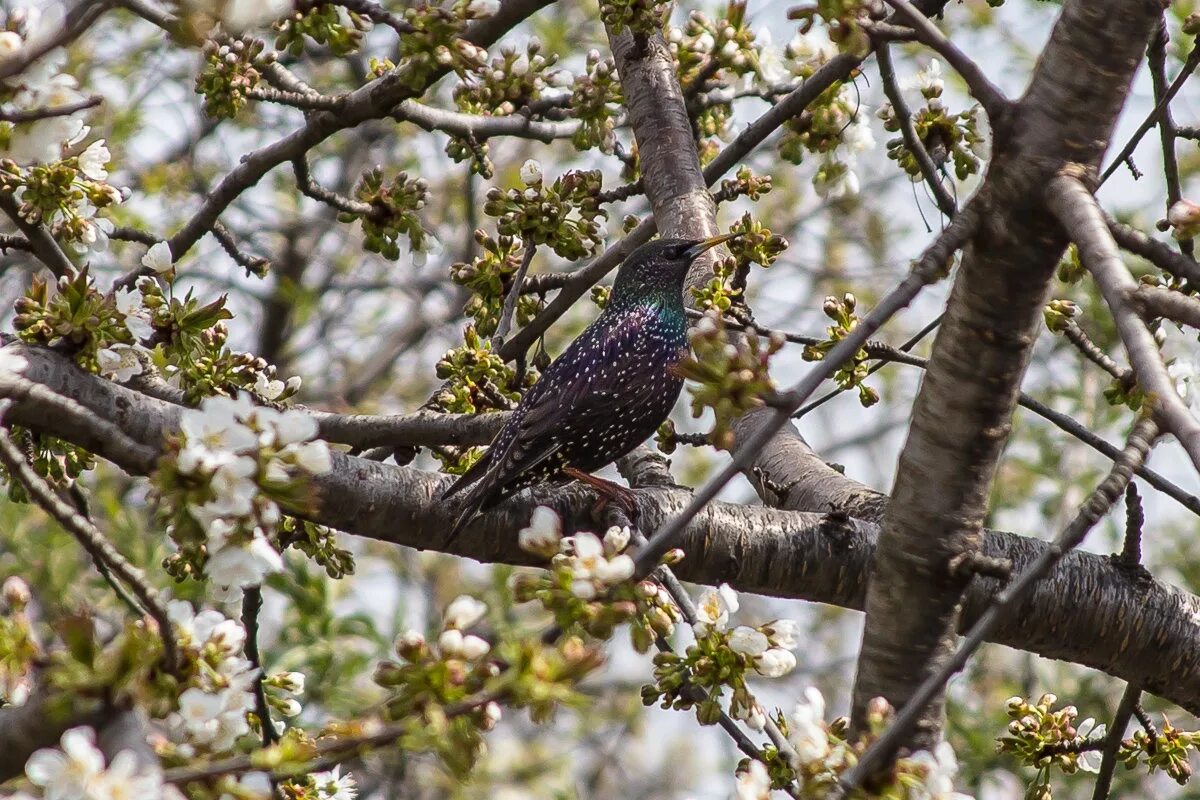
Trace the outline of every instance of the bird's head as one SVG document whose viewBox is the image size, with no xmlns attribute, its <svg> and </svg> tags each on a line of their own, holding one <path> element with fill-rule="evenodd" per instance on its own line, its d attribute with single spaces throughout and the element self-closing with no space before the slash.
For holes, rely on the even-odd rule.
<svg viewBox="0 0 1200 800">
<path fill-rule="evenodd" d="M 737 236 L 737 234 L 725 234 L 704 239 L 658 239 L 645 244 L 636 249 L 623 263 L 614 282 L 613 291 L 615 299 L 662 295 L 681 298 L 684 281 L 691 265 L 703 253 Z"/>
</svg>

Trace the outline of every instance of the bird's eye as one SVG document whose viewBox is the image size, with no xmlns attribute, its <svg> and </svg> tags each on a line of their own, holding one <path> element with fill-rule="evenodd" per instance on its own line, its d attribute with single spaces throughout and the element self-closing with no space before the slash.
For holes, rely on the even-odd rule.
<svg viewBox="0 0 1200 800">
<path fill-rule="evenodd" d="M 675 245 L 669 253 L 669 258 L 672 260 L 679 260 L 685 258 L 689 249 L 689 245 Z"/>
</svg>

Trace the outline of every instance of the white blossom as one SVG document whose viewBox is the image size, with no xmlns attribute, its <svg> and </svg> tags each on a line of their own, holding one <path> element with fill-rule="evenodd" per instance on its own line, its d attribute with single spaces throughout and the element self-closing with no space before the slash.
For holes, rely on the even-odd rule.
<svg viewBox="0 0 1200 800">
<path fill-rule="evenodd" d="M 939 96 L 944 89 L 940 62 L 936 58 L 931 60 L 929 64 L 918 72 L 913 82 L 908 84 L 904 88 L 918 88 L 925 96 Z"/>
<path fill-rule="evenodd" d="M 602 588 L 624 581 L 633 575 L 635 564 L 630 556 L 622 554 L 610 558 L 606 557 L 604 545 L 594 533 L 582 532 L 570 538 L 572 553 L 567 562 L 572 573 L 572 592 L 582 599 L 590 599 L 596 596 Z"/>
<path fill-rule="evenodd" d="M 438 646 L 443 657 L 458 657 L 463 655 L 463 649 L 465 638 L 461 631 L 455 628 L 450 628 L 443 631 L 438 638 Z"/>
<path fill-rule="evenodd" d="M 264 372 L 259 372 L 256 377 L 254 388 L 255 393 L 268 400 L 276 400 L 282 395 L 287 385 L 283 381 L 269 378 Z"/>
<path fill-rule="evenodd" d="M 518 543 L 521 548 L 529 552 L 541 555 L 547 555 L 557 552 L 561 539 L 561 523 L 557 513 L 545 506 L 539 506 L 534 509 L 529 526 L 520 530 L 518 534 Z"/>
<path fill-rule="evenodd" d="M 259 585 L 267 574 L 281 571 L 283 567 L 282 557 L 265 537 L 259 532 L 244 546 L 226 546 L 211 556 L 205 566 L 205 571 L 218 599 L 226 602 L 238 599 L 246 587 Z"/>
<path fill-rule="evenodd" d="M 447 608 L 444 617 L 444 627 L 462 630 L 469 628 L 481 619 L 487 612 L 487 604 L 468 595 L 459 595 Z"/>
<path fill-rule="evenodd" d="M 770 646 L 767 636 L 757 629 L 746 626 L 737 626 L 729 634 L 728 642 L 730 649 L 737 653 L 750 656 L 755 658 L 766 652 Z"/>
<path fill-rule="evenodd" d="M 42 788 L 45 800 L 77 800 L 88 795 L 98 783 L 104 768 L 103 754 L 95 747 L 95 733 L 90 727 L 76 727 L 68 730 L 62 734 L 59 748 L 37 750 L 26 762 L 25 773 L 33 784 Z"/>
<path fill-rule="evenodd" d="M 781 677 L 792 671 L 797 663 L 795 655 L 790 651 L 778 648 L 770 648 L 756 658 L 755 669 L 763 676 L 773 678 Z"/>
<path fill-rule="evenodd" d="M 769 800 L 771 789 L 771 780 L 766 766 L 761 761 L 751 760 L 747 770 L 738 773 L 736 793 L 737 800 Z"/>
<path fill-rule="evenodd" d="M 529 186 L 533 186 L 542 182 L 543 178 L 543 171 L 540 163 L 532 159 L 526 160 L 520 169 L 520 177 L 523 183 Z"/>
<path fill-rule="evenodd" d="M 149 310 L 145 308 L 142 293 L 136 289 L 122 289 L 114 292 L 114 300 L 117 310 L 124 315 L 126 327 L 138 342 L 151 338 L 154 334 Z"/>
<path fill-rule="evenodd" d="M 173 267 L 172 255 L 169 244 L 165 241 L 160 241 L 151 246 L 141 259 L 142 265 L 160 274 L 169 272 Z"/>
<path fill-rule="evenodd" d="M 134 376 L 142 373 L 143 366 L 134 347 L 125 344 L 115 343 L 109 347 L 99 350 L 97 354 L 97 362 L 102 375 L 112 379 L 119 383 L 124 383 Z"/>
<path fill-rule="evenodd" d="M 463 637 L 460 651 L 463 657 L 469 660 L 477 660 L 482 658 L 490 652 L 491 647 L 489 643 L 480 637 L 472 635 L 467 635 Z"/>
<path fill-rule="evenodd" d="M 824 698 L 815 687 L 809 686 L 805 690 L 802 698 L 796 705 L 792 713 L 788 718 L 788 739 L 795 752 L 795 767 L 799 768 L 824 759 L 830 752 L 829 742 L 824 720 L 825 708 Z"/>
<path fill-rule="evenodd" d="M 611 526 L 605 534 L 603 540 L 606 550 L 611 553 L 622 553 L 627 547 L 631 537 L 631 533 L 628 526 Z"/>
<path fill-rule="evenodd" d="M 79 169 L 88 178 L 99 181 L 107 179 L 108 173 L 106 167 L 111 159 L 111 154 L 105 143 L 105 139 L 99 139 L 88 146 L 77 158 Z"/>
<path fill-rule="evenodd" d="M 315 773 L 311 775 L 315 787 L 320 800 L 355 800 L 357 796 L 357 788 L 355 780 L 348 772 L 344 775 L 340 775 L 341 765 L 337 765 L 330 771 Z"/>
<path fill-rule="evenodd" d="M 777 646 L 789 650 L 795 650 L 799 645 L 800 625 L 793 620 L 781 619 L 770 622 L 764 626 L 772 643 Z"/>
<path fill-rule="evenodd" d="M 920 751 L 912 756 L 911 761 L 925 770 L 923 782 L 920 788 L 924 791 L 921 797 L 925 800 L 973 800 L 972 796 L 954 791 L 953 779 L 959 769 L 952 746 L 947 742 L 943 741 L 937 745 L 932 754 L 928 751 Z"/>
<path fill-rule="evenodd" d="M 1079 724 L 1076 729 L 1077 736 L 1082 739 L 1099 738 L 1106 736 L 1106 724 L 1096 725 L 1095 719 L 1089 717 Z M 1102 753 L 1096 749 L 1079 753 L 1077 757 L 1077 763 L 1080 769 L 1087 772 L 1097 773 L 1101 765 Z M 954 755 L 951 750 L 951 758 Z"/>
<path fill-rule="evenodd" d="M 697 608 L 697 621 L 695 625 L 698 635 L 702 635 L 710 628 L 723 632 L 727 627 L 730 614 L 738 610 L 738 600 L 735 592 L 728 584 L 722 583 L 717 589 L 709 588 L 701 595 Z"/>
</svg>

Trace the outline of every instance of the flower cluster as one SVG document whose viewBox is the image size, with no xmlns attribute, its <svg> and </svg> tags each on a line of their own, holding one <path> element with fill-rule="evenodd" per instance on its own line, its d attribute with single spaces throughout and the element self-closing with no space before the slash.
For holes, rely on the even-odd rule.
<svg viewBox="0 0 1200 800">
<path fill-rule="evenodd" d="M 512 236 L 503 235 L 493 238 L 480 229 L 475 231 L 475 241 L 481 246 L 481 253 L 469 263 L 460 262 L 452 265 L 450 272 L 452 280 L 472 292 L 463 311 L 475 320 L 475 327 L 481 336 L 490 336 L 497 328 L 504 302 L 512 283 L 513 278 L 525 256 L 523 243 Z M 514 322 L 519 326 L 526 324 L 537 314 L 540 304 L 535 296 L 523 293 L 518 299 Z"/>
<path fill-rule="evenodd" d="M 429 643 L 419 631 L 404 632 L 396 641 L 395 650 L 400 662 L 386 661 L 379 663 L 374 676 L 375 682 L 392 692 L 386 706 L 387 716 L 392 719 L 427 719 L 430 726 L 445 728 L 445 740 L 436 743 L 437 750 L 451 764 L 467 770 L 483 747 L 481 732 L 492 729 L 500 719 L 502 709 L 494 702 L 486 702 L 462 717 L 448 721 L 442 714 L 442 709 L 477 692 L 500 673 L 500 667 L 490 658 L 491 646 L 484 638 L 465 632 L 482 620 L 488 610 L 486 604 L 464 594 L 451 602 L 444 615 L 442 629 L 436 641 Z"/>
<path fill-rule="evenodd" d="M 663 708 L 689 709 L 694 707 L 698 721 L 705 725 L 716 724 L 721 712 L 720 698 L 727 687 L 732 690 L 729 708 L 732 718 L 744 720 L 754 729 L 761 730 L 766 722 L 765 712 L 750 692 L 745 680 L 750 672 L 769 678 L 778 678 L 793 670 L 797 662 L 792 651 L 799 645 L 799 629 L 795 622 L 778 620 L 754 627 L 742 625 L 729 629 L 730 616 L 739 609 L 736 593 L 726 584 L 705 591 L 698 602 L 693 630 L 695 642 L 681 655 L 671 652 L 659 652 L 654 659 L 655 684 L 642 687 L 642 698 L 646 706 L 660 701 Z M 706 690 L 707 699 L 698 702 L 688 689 L 694 685 Z"/>
<path fill-rule="evenodd" d="M 261 79 L 259 58 L 268 61 L 274 57 L 273 53 L 263 54 L 264 44 L 261 40 L 250 38 L 232 40 L 223 44 L 211 39 L 206 41 L 203 50 L 204 64 L 197 77 L 195 91 L 203 97 L 204 113 L 215 119 L 231 118 L 236 116 L 246 104 L 248 93 L 258 85 Z"/>
<path fill-rule="evenodd" d="M 1101 761 L 1100 752 L 1106 732 L 1104 724 L 1096 725 L 1094 719 L 1089 718 L 1077 723 L 1078 709 L 1070 705 L 1054 711 L 1058 699 L 1054 694 L 1046 693 L 1033 703 L 1020 697 L 1012 697 L 1005 704 L 1010 720 L 1006 735 L 998 738 L 997 751 L 1011 755 L 1021 764 L 1038 768 L 1038 775 L 1026 796 L 1049 799 L 1050 795 L 1049 781 L 1051 768 L 1057 768 L 1070 775 L 1078 771 L 1097 772 Z"/>
<path fill-rule="evenodd" d="M 915 110 L 912 120 L 916 133 L 935 165 L 940 166 L 953 160 L 956 176 L 961 180 L 978 172 L 983 137 L 979 129 L 979 110 L 977 106 L 956 114 L 949 113 L 943 104 L 941 97 L 944 89 L 939 62 L 934 58 L 930 64 L 918 73 L 914 86 L 919 90 L 926 102 L 924 106 Z M 887 141 L 888 156 L 897 162 L 915 182 L 921 179 L 920 167 L 914 155 L 909 150 L 902 136 Z M 894 133 L 900 131 L 900 122 L 890 104 L 884 104 L 876 114 L 884 121 L 884 129 Z"/>
<path fill-rule="evenodd" d="M 814 187 L 819 195 L 830 200 L 858 194 L 859 182 L 855 170 L 857 154 L 871 148 L 874 142 L 869 123 L 869 110 L 861 104 L 851 84 L 835 83 L 806 108 L 806 113 L 786 123 L 779 144 L 779 151 L 782 158 L 796 164 L 802 163 L 806 153 L 818 154 L 820 159 L 814 179 Z M 838 52 L 825 36 L 822 28 L 809 33 L 800 33 L 785 47 L 785 56 L 793 74 L 806 79 Z"/>
<path fill-rule="evenodd" d="M 603 0 L 600 6 L 600 16 L 605 25 L 615 33 L 620 33 L 628 27 L 634 34 L 649 35 L 660 31 L 669 12 L 670 5 L 659 0 Z"/>
<path fill-rule="evenodd" d="M 154 478 L 171 535 L 180 548 L 170 565 L 178 578 L 203 571 L 218 599 L 235 600 L 245 587 L 259 584 L 266 574 L 282 569 L 282 559 L 268 537 L 281 520 L 278 501 L 304 506 L 309 499 L 311 478 L 331 470 L 331 453 L 324 441 L 312 441 L 317 433 L 316 421 L 301 412 L 255 407 L 245 393 L 236 398 L 210 397 L 199 408 L 183 411 L 180 435 Z"/>
<path fill-rule="evenodd" d="M 435 396 L 434 402 L 440 410 L 453 413 L 476 413 L 482 410 L 505 410 L 519 399 L 520 395 L 511 385 L 516 377 L 516 372 L 492 351 L 490 342 L 483 339 L 473 325 L 468 325 L 464 331 L 464 345 L 446 352 L 436 365 L 436 376 L 447 383 Z M 526 385 L 531 385 L 536 373 L 526 372 Z"/>
<path fill-rule="evenodd" d="M 512 45 L 502 48 L 501 53 L 482 68 L 468 75 L 468 79 L 458 85 L 453 92 L 455 103 L 465 113 L 504 116 L 510 115 L 542 98 L 544 90 L 548 87 L 564 88 L 572 84 L 570 72 L 558 70 L 549 72 L 557 61 L 556 54 L 542 55 L 542 41 L 533 36 L 519 53 Z"/>
<path fill-rule="evenodd" d="M 537 245 L 547 244 L 562 258 L 573 260 L 592 254 L 601 243 L 600 222 L 608 216 L 596 198 L 602 187 L 602 176 L 599 170 L 571 171 L 547 184 L 544 180 L 540 166 L 529 165 L 521 172 L 525 189 L 514 188 L 507 191 L 494 187 L 488 191 L 483 213 L 496 218 L 498 234 L 518 237 Z"/>
<path fill-rule="evenodd" d="M 328 46 L 335 56 L 345 56 L 358 51 L 362 44 L 363 36 L 371 27 L 370 21 L 365 17 L 341 5 L 331 3 L 313 4 L 305 10 L 298 10 L 274 24 L 279 34 L 275 42 L 275 47 L 294 56 L 302 55 L 307 39 L 324 46 Z"/>
<path fill-rule="evenodd" d="M 825 700 L 817 688 L 809 686 L 790 714 L 779 714 L 778 723 L 792 749 L 786 759 L 773 758 L 769 764 L 773 776 L 796 781 L 803 797 L 827 797 L 836 787 L 841 775 L 856 764 L 861 755 L 885 730 L 892 716 L 892 708 L 881 698 L 876 698 L 867 705 L 866 735 L 852 742 L 848 738 L 849 721 L 843 717 L 828 723 L 825 719 Z M 891 773 L 875 787 L 872 796 L 909 800 L 972 800 L 971 796 L 955 791 L 954 780 L 959 768 L 952 745 L 942 741 L 932 751 L 919 751 L 897 760 Z"/>
<path fill-rule="evenodd" d="M 798 7 L 789 11 L 789 18 L 799 20 L 801 24 L 799 29 L 800 35 L 808 35 L 814 30 L 814 26 L 818 20 L 824 23 L 822 30 L 827 31 L 828 40 L 838 49 L 863 55 L 870 50 L 870 39 L 860 22 L 871 16 L 873 5 L 867 0 L 816 0 L 811 4 Z"/>
<path fill-rule="evenodd" d="M 76 362 L 85 368 L 123 381 L 143 370 L 135 352 L 141 341 L 140 336 L 149 334 L 147 319 L 142 316 L 140 302 L 129 292 L 103 295 L 95 287 L 87 266 L 74 274 L 61 277 L 53 286 L 41 277 L 34 277 L 26 294 L 16 300 L 14 326 L 23 341 L 45 345 L 65 345 L 74 353 Z"/>
<path fill-rule="evenodd" d="M 487 52 L 459 35 L 469 20 L 491 16 L 496 10 L 495 4 L 478 0 L 457 0 L 451 7 L 443 7 L 437 3 L 423 3 L 405 8 L 404 19 L 414 31 L 399 38 L 399 66 L 396 70 L 399 77 L 408 86 L 423 91 L 433 74 L 448 70 L 462 77 L 471 72 L 485 68 Z M 389 62 L 376 69 L 376 74 L 394 69 Z"/>
<path fill-rule="evenodd" d="M 45 800 L 181 800 L 184 796 L 172 786 L 163 783 L 161 771 L 155 766 L 139 766 L 137 756 L 130 749 L 119 752 L 106 767 L 103 753 L 97 748 L 95 731 L 88 727 L 76 727 L 63 732 L 59 747 L 38 750 L 26 762 L 25 773 L 30 782 L 40 789 L 40 796 Z M 32 800 L 32 795 L 22 792 L 13 796 L 13 800 Z"/>
<path fill-rule="evenodd" d="M 610 56 L 602 57 L 599 50 L 593 49 L 587 53 L 584 72 L 575 76 L 569 105 L 572 110 L 572 117 L 579 121 L 580 125 L 573 137 L 572 142 L 577 149 L 582 150 L 598 147 L 602 152 L 611 153 L 615 144 L 615 118 L 622 96 L 614 61 Z"/>
<path fill-rule="evenodd" d="M 835 323 L 827 328 L 828 339 L 815 345 L 806 345 L 803 351 L 803 358 L 808 361 L 822 361 L 829 351 L 856 328 L 859 321 L 856 311 L 857 299 L 852 293 L 847 293 L 841 298 L 826 296 L 823 305 L 823 312 Z M 868 356 L 865 350 L 859 349 L 852 359 L 843 364 L 834 374 L 834 381 L 844 390 L 857 388 L 861 405 L 867 408 L 880 400 L 878 392 L 864 383 L 869 373 L 867 364 Z"/>
<path fill-rule="evenodd" d="M 168 611 L 186 661 L 192 667 L 187 686 L 178 696 L 178 709 L 166 719 L 180 756 L 190 757 L 199 751 L 222 753 L 230 750 L 238 738 L 252 731 L 246 714 L 254 709 L 253 687 L 257 672 L 243 654 L 246 632 L 242 624 L 210 609 L 195 613 L 189 603 L 177 600 L 169 603 Z"/>
<path fill-rule="evenodd" d="M 343 211 L 338 216 L 339 221 L 348 223 L 360 220 L 362 224 L 365 249 L 392 260 L 398 259 L 400 254 L 398 240 L 401 235 L 406 237 L 414 254 L 424 252 L 427 248 L 428 232 L 423 228 L 419 213 L 429 200 L 429 186 L 425 179 L 410 180 L 406 173 L 400 172 L 391 181 L 385 182 L 382 169 L 377 167 L 364 173 L 355 189 L 354 198 L 370 207 L 370 211 L 362 213 Z"/>
<path fill-rule="evenodd" d="M 996 752 L 1008 753 L 1022 764 L 1038 768 L 1038 776 L 1029 796 L 1049 797 L 1050 768 L 1061 769 L 1067 776 L 1076 771 L 1095 772 L 1100 768 L 1100 748 L 1104 743 L 1105 728 L 1090 717 L 1083 721 L 1075 723 L 1080 711 L 1073 705 L 1064 705 L 1062 709 L 1054 710 L 1059 698 L 1047 692 L 1034 703 L 1019 697 L 1010 697 L 1005 705 L 1009 715 L 1008 734 L 997 739 Z"/>
<path fill-rule="evenodd" d="M 769 360 L 784 344 L 783 337 L 774 333 L 764 346 L 757 336 L 742 337 L 733 342 L 727 337 L 724 321 L 717 313 L 709 310 L 689 333 L 692 354 L 679 363 L 677 370 L 679 375 L 698 384 L 690 388 L 692 415 L 699 418 L 706 409 L 712 409 L 715 418 L 710 440 L 717 447 L 731 450 L 734 445 L 732 423 L 740 414 L 761 403 L 762 395 L 775 389 L 769 374 Z"/>
<path fill-rule="evenodd" d="M 722 70 L 740 76 L 757 72 L 759 68 L 759 49 L 755 41 L 756 35 L 746 22 L 747 0 L 731 0 L 720 18 L 712 19 L 699 10 L 692 10 L 682 28 L 672 26 L 667 33 L 668 45 L 676 61 L 681 83 L 688 84 L 694 80 L 702 65 L 714 58 L 720 68 L 713 78 L 718 81 L 724 77 Z"/>
<path fill-rule="evenodd" d="M 77 80 L 62 71 L 67 61 L 67 52 L 61 47 L 53 49 L 19 74 L 0 83 L 0 109 L 15 116 L 30 111 L 33 118 L 15 122 L 0 122 L 0 149 L 5 153 L 0 162 L 0 192 L 13 195 L 20 203 L 19 212 L 24 221 L 45 225 L 58 239 L 78 253 L 104 250 L 113 227 L 110 221 L 98 215 L 101 210 L 123 202 L 126 194 L 107 182 L 110 152 L 103 138 L 83 146 L 90 133 L 83 108 L 70 113 L 47 113 L 70 106 L 79 106 L 86 99 L 77 89 Z M 40 47 L 63 25 L 62 8 L 50 7 L 43 11 L 36 8 L 12 10 L 0 30 L 0 60 Z"/>
<path fill-rule="evenodd" d="M 537 507 L 531 518 L 530 525 L 519 532 L 519 544 L 526 551 L 550 560 L 549 571 L 538 574 L 519 574 L 513 578 L 513 594 L 519 602 L 537 601 L 554 614 L 556 621 L 564 630 L 579 629 L 596 638 L 608 639 L 617 625 L 628 622 L 634 647 L 644 653 L 657 637 L 671 635 L 680 612 L 660 586 L 649 579 L 633 585 L 634 561 L 625 551 L 629 544 L 631 534 L 628 528 L 612 527 L 601 537 L 589 532 L 580 532 L 563 538 L 559 516 L 548 507 Z"/>
</svg>

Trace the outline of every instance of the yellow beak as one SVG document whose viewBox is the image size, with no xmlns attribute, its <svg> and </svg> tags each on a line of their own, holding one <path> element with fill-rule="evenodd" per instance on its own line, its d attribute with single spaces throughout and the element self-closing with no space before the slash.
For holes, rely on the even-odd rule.
<svg viewBox="0 0 1200 800">
<path fill-rule="evenodd" d="M 686 251 L 686 255 L 689 260 L 693 260 L 708 250 L 737 237 L 742 234 L 737 233 L 729 233 L 708 238 L 694 245 Z"/>
</svg>

